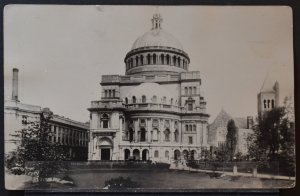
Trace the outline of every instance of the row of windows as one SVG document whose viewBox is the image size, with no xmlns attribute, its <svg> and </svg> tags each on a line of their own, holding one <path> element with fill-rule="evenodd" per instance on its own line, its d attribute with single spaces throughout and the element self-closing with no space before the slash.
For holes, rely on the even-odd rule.
<svg viewBox="0 0 300 196">
<path fill-rule="evenodd" d="M 116 97 L 116 93 L 115 89 L 111 90 L 104 90 L 104 97 Z"/>
<path fill-rule="evenodd" d="M 67 128 L 60 127 L 53 125 L 51 127 L 53 134 L 49 139 L 51 141 L 60 143 L 64 145 L 83 146 L 87 146 L 88 140 L 88 133 L 82 131 L 69 129 Z"/>
<path fill-rule="evenodd" d="M 140 66 L 150 64 L 156 64 L 171 65 L 179 67 L 185 69 L 187 69 L 188 61 L 184 58 L 182 58 L 178 56 L 170 56 L 169 54 L 165 55 L 163 54 L 159 55 L 155 54 L 149 54 L 145 56 L 142 55 L 129 58 L 126 63 L 126 68 L 127 70 L 137 66 Z"/>
<path fill-rule="evenodd" d="M 270 99 L 266 100 L 263 100 L 264 109 L 273 109 L 275 107 L 275 103 L 274 99 L 270 100 Z"/>
<path fill-rule="evenodd" d="M 184 89 L 186 90 L 184 91 L 186 96 L 187 95 L 197 94 L 197 87 L 185 87 Z"/>
<path fill-rule="evenodd" d="M 137 133 L 137 142 L 143 142 L 147 141 L 147 131 L 143 128 L 141 128 Z M 153 141 L 158 141 L 161 139 L 160 136 L 160 131 L 157 130 L 159 129 L 153 129 L 150 133 L 150 140 Z M 125 132 L 125 140 L 134 141 L 135 139 L 135 131 L 131 128 L 130 127 L 129 131 Z M 170 142 L 171 140 L 171 133 L 169 129 L 165 129 L 167 130 L 163 131 L 163 141 Z M 179 134 L 178 130 L 175 130 L 174 133 L 174 142 L 179 142 Z"/>
<path fill-rule="evenodd" d="M 185 127 L 185 131 L 196 131 L 196 125 L 194 125 L 188 124 L 190 125 L 186 124 Z"/>
<path fill-rule="evenodd" d="M 147 103 L 147 98 L 144 94 L 141 99 L 141 103 Z M 151 102 L 153 103 L 157 103 L 157 96 L 155 95 L 151 98 Z M 161 98 L 161 103 L 166 104 L 167 104 L 167 100 L 166 96 L 165 96 Z M 133 104 L 137 103 L 137 99 L 136 96 L 132 96 L 132 99 L 131 100 Z M 169 102 L 170 105 L 171 103 L 171 106 L 174 102 L 173 98 L 171 98 Z M 126 96 L 125 100 L 125 104 L 128 104 L 129 102 L 128 98 Z M 176 103 L 178 102 L 176 101 L 175 101 Z"/>
</svg>

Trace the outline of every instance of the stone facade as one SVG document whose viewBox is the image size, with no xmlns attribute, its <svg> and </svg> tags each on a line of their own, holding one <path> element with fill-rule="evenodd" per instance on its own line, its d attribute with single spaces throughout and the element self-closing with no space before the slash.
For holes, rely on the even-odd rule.
<svg viewBox="0 0 300 196">
<path fill-rule="evenodd" d="M 188 56 L 183 50 L 181 44 L 171 35 L 165 32 L 161 27 L 162 18 L 158 15 L 154 15 L 152 29 L 136 40 L 132 48 L 125 57 L 126 75 L 103 75 L 101 82 L 102 89 L 101 100 L 92 102 L 89 110 L 91 114 L 89 156 L 89 160 L 126 160 L 132 158 L 138 160 L 150 160 L 160 162 L 170 162 L 175 159 L 185 159 L 189 156 L 196 159 L 200 157 L 201 149 L 208 148 L 207 139 L 207 128 L 209 115 L 206 112 L 206 102 L 200 91 L 201 85 L 200 72 L 196 71 L 188 71 L 190 60 Z"/>
</svg>

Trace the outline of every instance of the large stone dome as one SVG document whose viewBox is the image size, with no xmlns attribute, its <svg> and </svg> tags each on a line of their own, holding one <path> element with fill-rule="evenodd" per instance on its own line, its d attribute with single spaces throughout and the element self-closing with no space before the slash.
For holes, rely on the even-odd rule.
<svg viewBox="0 0 300 196">
<path fill-rule="evenodd" d="M 152 20 L 152 29 L 136 39 L 130 51 L 126 55 L 124 61 L 126 65 L 126 75 L 143 75 L 176 74 L 188 71 L 188 68 L 190 61 L 188 54 L 184 52 L 183 48 L 180 42 L 171 34 L 162 29 L 161 25 L 163 18 L 158 14 L 154 14 Z"/>
<path fill-rule="evenodd" d="M 167 47 L 183 50 L 183 48 L 180 42 L 171 34 L 167 32 L 162 29 L 151 29 L 151 30 L 147 32 L 138 38 L 134 43 L 131 49 L 133 50 L 139 48 L 155 46 Z"/>
</svg>

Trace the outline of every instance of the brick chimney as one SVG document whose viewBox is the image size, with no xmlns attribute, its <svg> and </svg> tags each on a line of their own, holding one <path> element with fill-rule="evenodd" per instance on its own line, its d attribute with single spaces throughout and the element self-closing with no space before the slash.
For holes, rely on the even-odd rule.
<svg viewBox="0 0 300 196">
<path fill-rule="evenodd" d="M 13 68 L 13 72 L 12 87 L 12 100 L 16 101 L 20 101 L 18 99 L 18 74 L 19 70 L 17 68 Z"/>
</svg>

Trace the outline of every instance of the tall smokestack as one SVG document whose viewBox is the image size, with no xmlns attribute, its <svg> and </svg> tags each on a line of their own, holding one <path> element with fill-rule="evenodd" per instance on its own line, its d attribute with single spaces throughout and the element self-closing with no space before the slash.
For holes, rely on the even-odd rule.
<svg viewBox="0 0 300 196">
<path fill-rule="evenodd" d="M 19 70 L 15 68 L 13 68 L 13 79 L 12 83 L 13 81 L 12 88 L 12 100 L 19 101 L 18 98 L 18 74 Z"/>
</svg>

